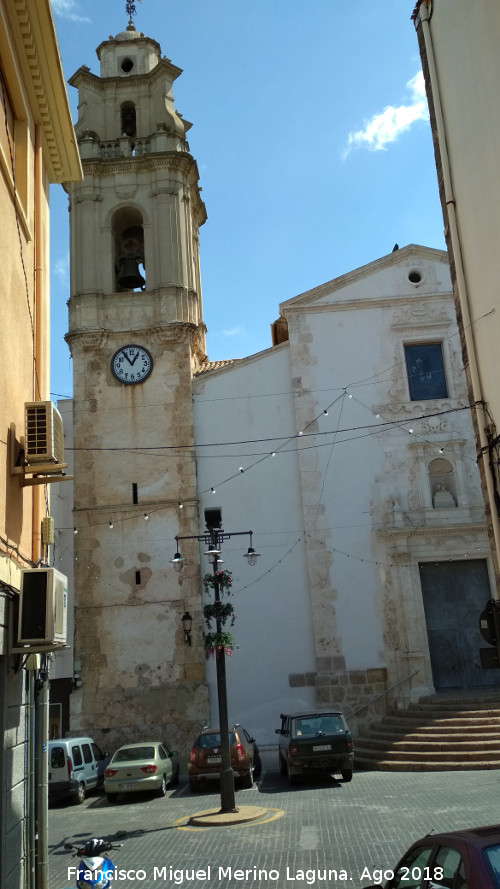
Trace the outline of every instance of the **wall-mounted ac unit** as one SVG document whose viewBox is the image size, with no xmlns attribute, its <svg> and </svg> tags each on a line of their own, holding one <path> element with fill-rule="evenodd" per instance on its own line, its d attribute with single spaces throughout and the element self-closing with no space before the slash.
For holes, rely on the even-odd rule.
<svg viewBox="0 0 500 889">
<path fill-rule="evenodd" d="M 58 646 L 66 644 L 67 628 L 67 578 L 54 568 L 22 569 L 21 578 L 18 630 L 18 645 L 28 645 L 32 648 L 43 647 L 54 644 Z"/>
<path fill-rule="evenodd" d="M 64 462 L 64 445 L 63 424 L 61 416 L 51 401 L 25 402 L 25 460 L 28 465 L 52 463 L 60 464 Z"/>
</svg>

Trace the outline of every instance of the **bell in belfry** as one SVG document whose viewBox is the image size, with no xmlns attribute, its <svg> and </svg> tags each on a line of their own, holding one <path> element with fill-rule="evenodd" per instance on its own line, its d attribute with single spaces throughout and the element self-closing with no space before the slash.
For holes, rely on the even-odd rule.
<svg viewBox="0 0 500 889">
<path fill-rule="evenodd" d="M 139 271 L 139 261 L 136 255 L 125 255 L 119 257 L 117 265 L 117 280 L 119 288 L 123 290 L 134 290 L 138 288 L 142 290 L 145 288 L 145 279 Z"/>
<path fill-rule="evenodd" d="M 122 232 L 120 240 L 121 241 L 119 254 L 117 259 L 116 268 L 117 282 L 119 290 L 126 290 L 145 289 L 145 279 L 138 268 L 140 264 L 144 265 L 144 257 L 143 234 L 141 226 L 130 226 Z"/>
</svg>

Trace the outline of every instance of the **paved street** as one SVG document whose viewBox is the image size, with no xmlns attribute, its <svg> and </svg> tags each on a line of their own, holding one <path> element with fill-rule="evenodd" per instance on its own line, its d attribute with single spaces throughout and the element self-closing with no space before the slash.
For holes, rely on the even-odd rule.
<svg viewBox="0 0 500 889">
<path fill-rule="evenodd" d="M 68 880 L 67 868 L 78 861 L 62 848 L 65 840 L 102 836 L 109 838 L 118 831 L 126 831 L 122 848 L 111 855 L 119 870 L 139 870 L 136 880 L 124 875 L 114 883 L 124 889 L 162 889 L 178 885 L 192 889 L 300 889 L 306 885 L 322 889 L 357 889 L 377 881 L 376 868 L 391 868 L 400 854 L 415 839 L 427 832 L 500 822 L 500 771 L 415 773 L 357 772 L 350 784 L 320 781 L 291 788 L 278 771 L 276 751 L 264 751 L 262 779 L 252 789 L 236 791 L 237 805 L 264 807 L 268 810 L 264 820 L 226 827 L 194 828 L 186 824 L 192 814 L 219 806 L 218 784 L 195 796 L 188 790 L 186 777 L 162 799 L 136 796 L 111 807 L 104 796 L 90 796 L 81 807 L 61 802 L 49 810 L 49 889 L 64 889 L 75 885 L 74 875 Z"/>
</svg>

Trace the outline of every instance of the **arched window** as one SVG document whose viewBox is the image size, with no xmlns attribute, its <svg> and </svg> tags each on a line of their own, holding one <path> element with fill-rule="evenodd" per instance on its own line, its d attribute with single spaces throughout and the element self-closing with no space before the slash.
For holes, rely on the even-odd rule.
<svg viewBox="0 0 500 889">
<path fill-rule="evenodd" d="M 114 264 L 116 291 L 125 291 L 132 290 L 144 291 L 146 286 L 145 271 L 144 240 L 143 220 L 141 214 L 136 208 L 121 208 L 115 215 L 113 219 Z"/>
<path fill-rule="evenodd" d="M 452 464 L 447 460 L 443 458 L 435 458 L 428 466 L 428 473 L 433 506 L 435 509 L 452 508 L 457 507 L 456 483 Z"/>
</svg>

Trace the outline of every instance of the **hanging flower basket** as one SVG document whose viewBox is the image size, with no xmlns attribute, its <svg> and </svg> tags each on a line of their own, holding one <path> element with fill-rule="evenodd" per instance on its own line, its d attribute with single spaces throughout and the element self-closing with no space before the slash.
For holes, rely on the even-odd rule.
<svg viewBox="0 0 500 889">
<path fill-rule="evenodd" d="M 219 591 L 223 593 L 229 591 L 232 585 L 232 576 L 230 571 L 221 569 L 213 573 L 206 573 L 203 578 L 203 582 L 206 592 L 210 588 L 215 588 L 216 584 L 219 588 Z"/>
<path fill-rule="evenodd" d="M 228 656 L 231 656 L 234 648 L 234 642 L 232 634 L 228 633 L 223 632 L 219 633 L 211 633 L 204 635 L 204 648 L 206 658 L 213 657 L 217 652 L 222 651 Z"/>
<path fill-rule="evenodd" d="M 219 601 L 207 604 L 204 606 L 203 611 L 207 627 L 211 629 L 212 620 L 219 621 L 224 625 L 228 619 L 231 618 L 231 626 L 234 625 L 236 615 L 234 614 L 232 603 L 223 603 Z"/>
</svg>

